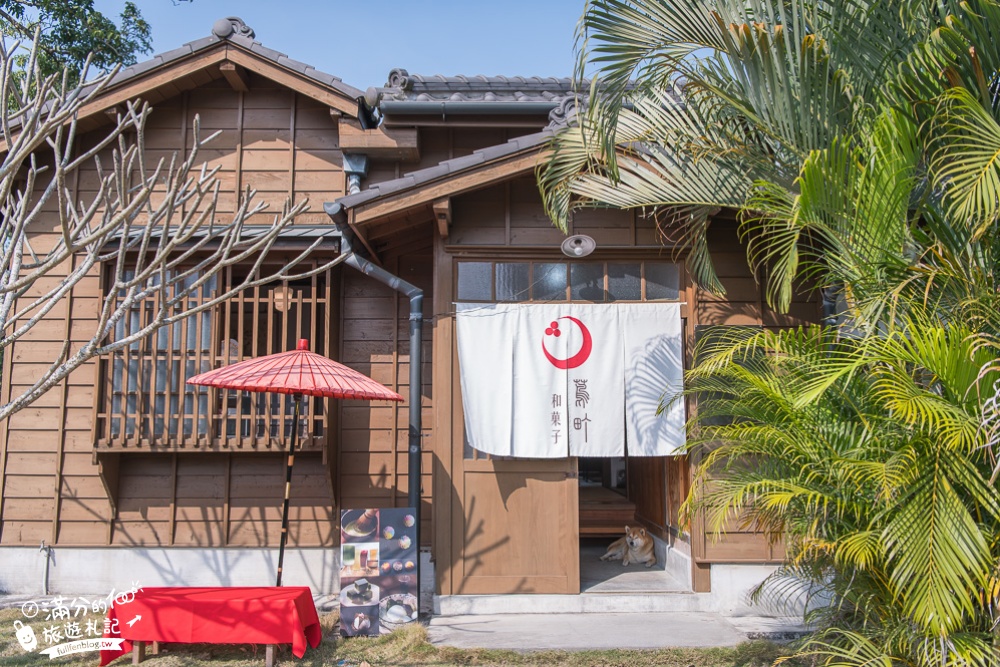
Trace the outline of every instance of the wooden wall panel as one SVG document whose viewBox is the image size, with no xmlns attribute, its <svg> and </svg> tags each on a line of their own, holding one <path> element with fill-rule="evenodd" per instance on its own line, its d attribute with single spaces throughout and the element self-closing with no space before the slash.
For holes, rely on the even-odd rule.
<svg viewBox="0 0 1000 667">
<path fill-rule="evenodd" d="M 398 404 L 343 402 L 340 409 L 341 425 L 338 496 L 341 507 L 388 506 L 406 506 L 408 490 L 408 472 L 409 341 L 409 302 L 381 284 L 355 271 L 345 270 L 343 274 L 343 309 L 341 361 L 385 384 L 404 396 L 406 402 Z M 423 434 L 422 481 L 422 526 L 425 545 L 430 542 L 431 527 L 432 403 L 431 351 L 433 323 L 425 320 L 422 353 L 423 370 L 421 399 Z M 385 268 L 424 290 L 424 320 L 433 312 L 432 288 L 431 230 L 428 226 L 425 240 L 401 255 L 383 257 Z"/>
<path fill-rule="evenodd" d="M 452 226 L 447 243 L 459 245 L 506 245 L 508 240 L 506 189 L 504 185 L 498 185 L 456 197 L 452 199 Z"/>
<path fill-rule="evenodd" d="M 240 462 L 256 454 L 232 455 L 231 471 L 228 457 L 168 454 L 123 456 L 120 478 L 118 516 L 111 517 L 111 506 L 91 456 L 96 371 L 92 363 L 80 369 L 34 405 L 9 419 L 0 453 L 0 544 L 37 544 L 42 539 L 62 545 L 158 545 L 277 544 L 276 522 L 250 509 L 244 496 L 230 509 L 226 491 L 260 494 L 275 491 L 260 504 L 280 508 L 282 482 L 276 489 L 255 489 L 254 467 Z M 329 223 L 321 204 L 343 195 L 345 188 L 336 124 L 329 108 L 250 73 L 250 92 L 234 92 L 225 81 L 205 79 L 203 86 L 157 103 L 147 125 L 147 162 L 187 156 L 193 136 L 192 123 L 197 114 L 204 138 L 219 130 L 219 134 L 201 149 L 199 160 L 216 167 L 222 187 L 217 210 L 222 217 L 235 210 L 243 186 L 258 187 L 258 199 L 269 203 L 267 223 L 287 198 L 308 196 L 313 208 L 296 223 Z M 3 377 L 16 391 L 30 385 L 44 370 L 67 337 L 76 345 L 89 339 L 101 299 L 97 270 L 74 288 L 72 299 L 58 305 L 33 333 L 13 347 L 6 361 L 13 366 Z M 318 457 L 299 456 L 294 482 L 304 479 L 305 496 L 297 487 L 291 543 L 320 547 L 334 543 L 334 501 L 327 467 Z M 32 246 L 41 251 L 56 240 L 54 217 L 42 217 L 33 228 Z M 86 200 L 98 191 L 97 167 L 87 163 L 75 184 L 77 198 Z M 72 269 L 67 264 L 46 280 L 57 283 Z M 273 475 L 283 479 L 283 456 L 276 455 Z M 96 140 L 96 133 L 81 139 L 84 146 Z M 53 201 L 45 209 L 54 212 Z"/>
<path fill-rule="evenodd" d="M 291 127 L 294 149 L 289 155 L 291 169 L 293 174 L 292 195 L 295 202 L 308 197 L 310 209 L 297 220 L 297 224 L 329 224 L 329 219 L 323 210 L 324 202 L 332 201 L 346 193 L 346 182 L 338 140 L 337 119 L 331 117 L 329 108 L 300 95 L 295 100 L 294 117 Z"/>
<path fill-rule="evenodd" d="M 452 198 L 452 225 L 445 243 L 447 247 L 472 246 L 532 247 L 556 250 L 566 235 L 555 227 L 545 214 L 538 188 L 533 175 L 524 175 L 504 183 L 466 193 Z M 586 234 L 594 238 L 599 248 L 620 248 L 647 247 L 662 251 L 662 241 L 653 221 L 642 218 L 634 212 L 609 209 L 587 209 L 574 212 L 570 233 Z"/>
<path fill-rule="evenodd" d="M 217 546 L 277 546 L 280 529 L 285 473 L 285 457 L 280 454 L 138 454 L 123 457 L 119 490 L 119 516 L 115 522 L 114 541 L 115 545 L 204 547 Z M 294 468 L 290 506 L 290 546 L 333 546 L 336 534 L 336 516 L 328 478 L 321 456 L 316 454 L 298 454 Z"/>
<path fill-rule="evenodd" d="M 668 487 L 665 471 L 667 459 L 660 457 L 635 457 L 628 460 L 628 474 L 629 500 L 635 503 L 635 517 L 662 537 L 667 540 L 668 536 L 664 531 L 664 527 L 668 525 L 667 516 Z M 642 493 L 632 493 L 632 489 L 639 489 Z"/>
</svg>

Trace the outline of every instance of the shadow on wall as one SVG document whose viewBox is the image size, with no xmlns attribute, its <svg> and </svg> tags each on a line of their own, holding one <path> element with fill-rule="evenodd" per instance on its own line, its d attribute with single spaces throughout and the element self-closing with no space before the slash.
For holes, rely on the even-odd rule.
<svg viewBox="0 0 1000 667">
<path fill-rule="evenodd" d="M 103 582 L 97 589 L 128 586 L 136 579 L 143 585 L 206 586 L 273 585 L 275 580 L 285 472 L 285 456 L 278 452 L 254 452 L 240 456 L 206 453 L 171 455 L 146 454 L 123 458 L 118 493 L 118 511 L 112 527 L 112 548 L 96 545 L 90 549 L 56 548 L 62 563 L 51 572 L 53 586 L 62 581 L 73 588 L 83 579 Z M 288 549 L 286 555 L 284 582 L 291 585 L 307 585 L 320 594 L 335 590 L 338 559 L 335 538 L 339 516 L 333 504 L 326 468 L 317 454 L 298 456 L 292 482 Z"/>
<path fill-rule="evenodd" d="M 645 343 L 643 353 L 637 356 L 626 372 L 627 381 L 625 390 L 626 418 L 632 430 L 638 437 L 636 443 L 630 442 L 629 455 L 652 455 L 661 446 L 674 442 L 683 443 L 684 437 L 676 437 L 685 430 L 684 420 L 683 401 L 677 410 L 656 414 L 661 402 L 667 403 L 682 390 L 681 371 L 683 367 L 683 349 L 681 336 L 664 335 L 648 339 Z"/>
</svg>

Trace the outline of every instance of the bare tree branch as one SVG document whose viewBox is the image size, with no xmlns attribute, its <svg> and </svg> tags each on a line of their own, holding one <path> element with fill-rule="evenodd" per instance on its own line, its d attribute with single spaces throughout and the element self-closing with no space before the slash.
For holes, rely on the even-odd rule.
<svg viewBox="0 0 1000 667">
<path fill-rule="evenodd" d="M 88 361 L 127 347 L 169 325 L 218 306 L 244 290 L 279 280 L 294 280 L 314 275 L 341 261 L 340 257 L 307 269 L 300 268 L 324 239 L 317 239 L 277 270 L 264 269 L 280 235 L 308 205 L 307 200 L 286 203 L 268 224 L 248 224 L 268 206 L 255 200 L 256 191 L 247 188 L 239 199 L 236 212 L 224 217 L 216 213 L 220 187 L 217 169 L 206 167 L 201 149 L 219 133 L 202 139 L 198 117 L 194 119 L 192 144 L 183 160 L 176 154 L 153 165 L 145 163 L 145 128 L 152 108 L 145 102 L 127 102 L 114 127 L 92 144 L 82 148 L 77 141 L 78 112 L 104 91 L 113 73 L 81 88 L 70 87 L 68 76 L 41 76 L 34 57 L 21 86 L 12 84 L 13 57 L 20 44 L 0 44 L 0 95 L 8 102 L 0 111 L 1 155 L 0 172 L 0 354 L 25 337 L 70 295 L 75 286 L 103 270 L 108 282 L 91 336 L 80 345 L 66 341 L 39 377 L 0 406 L 0 420 L 28 406 Z M 86 201 L 77 201 L 71 179 L 84 165 L 93 164 L 98 178 L 97 192 Z M 244 278 L 193 304 L 221 272 L 238 265 L 249 267 Z M 126 316 L 155 293 L 153 314 L 136 326 Z"/>
</svg>

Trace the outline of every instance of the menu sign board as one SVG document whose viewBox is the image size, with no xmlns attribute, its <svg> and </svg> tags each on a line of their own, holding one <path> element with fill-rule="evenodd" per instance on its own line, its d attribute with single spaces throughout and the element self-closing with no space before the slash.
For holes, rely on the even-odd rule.
<svg viewBox="0 0 1000 667">
<path fill-rule="evenodd" d="M 415 511 L 411 508 L 384 509 L 367 508 L 363 509 L 346 509 L 341 511 L 341 553 L 340 588 L 341 634 L 345 636 L 374 636 L 388 632 L 417 619 L 418 553 L 416 541 Z"/>
</svg>

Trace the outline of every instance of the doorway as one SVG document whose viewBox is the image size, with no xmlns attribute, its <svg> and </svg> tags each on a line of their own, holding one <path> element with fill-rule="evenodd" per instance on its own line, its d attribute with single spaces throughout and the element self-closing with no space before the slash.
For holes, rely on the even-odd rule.
<svg viewBox="0 0 1000 667">
<path fill-rule="evenodd" d="M 637 563 L 624 567 L 621 560 L 602 561 L 601 557 L 613 541 L 624 536 L 625 526 L 645 528 L 650 539 L 662 537 L 666 527 L 650 521 L 648 508 L 667 502 L 666 477 L 656 474 L 664 469 L 662 458 L 617 457 L 613 458 L 578 458 L 579 481 L 580 589 L 583 593 L 662 593 L 684 591 L 683 585 L 666 571 L 662 548 L 657 549 L 657 564 L 649 568 Z"/>
</svg>

